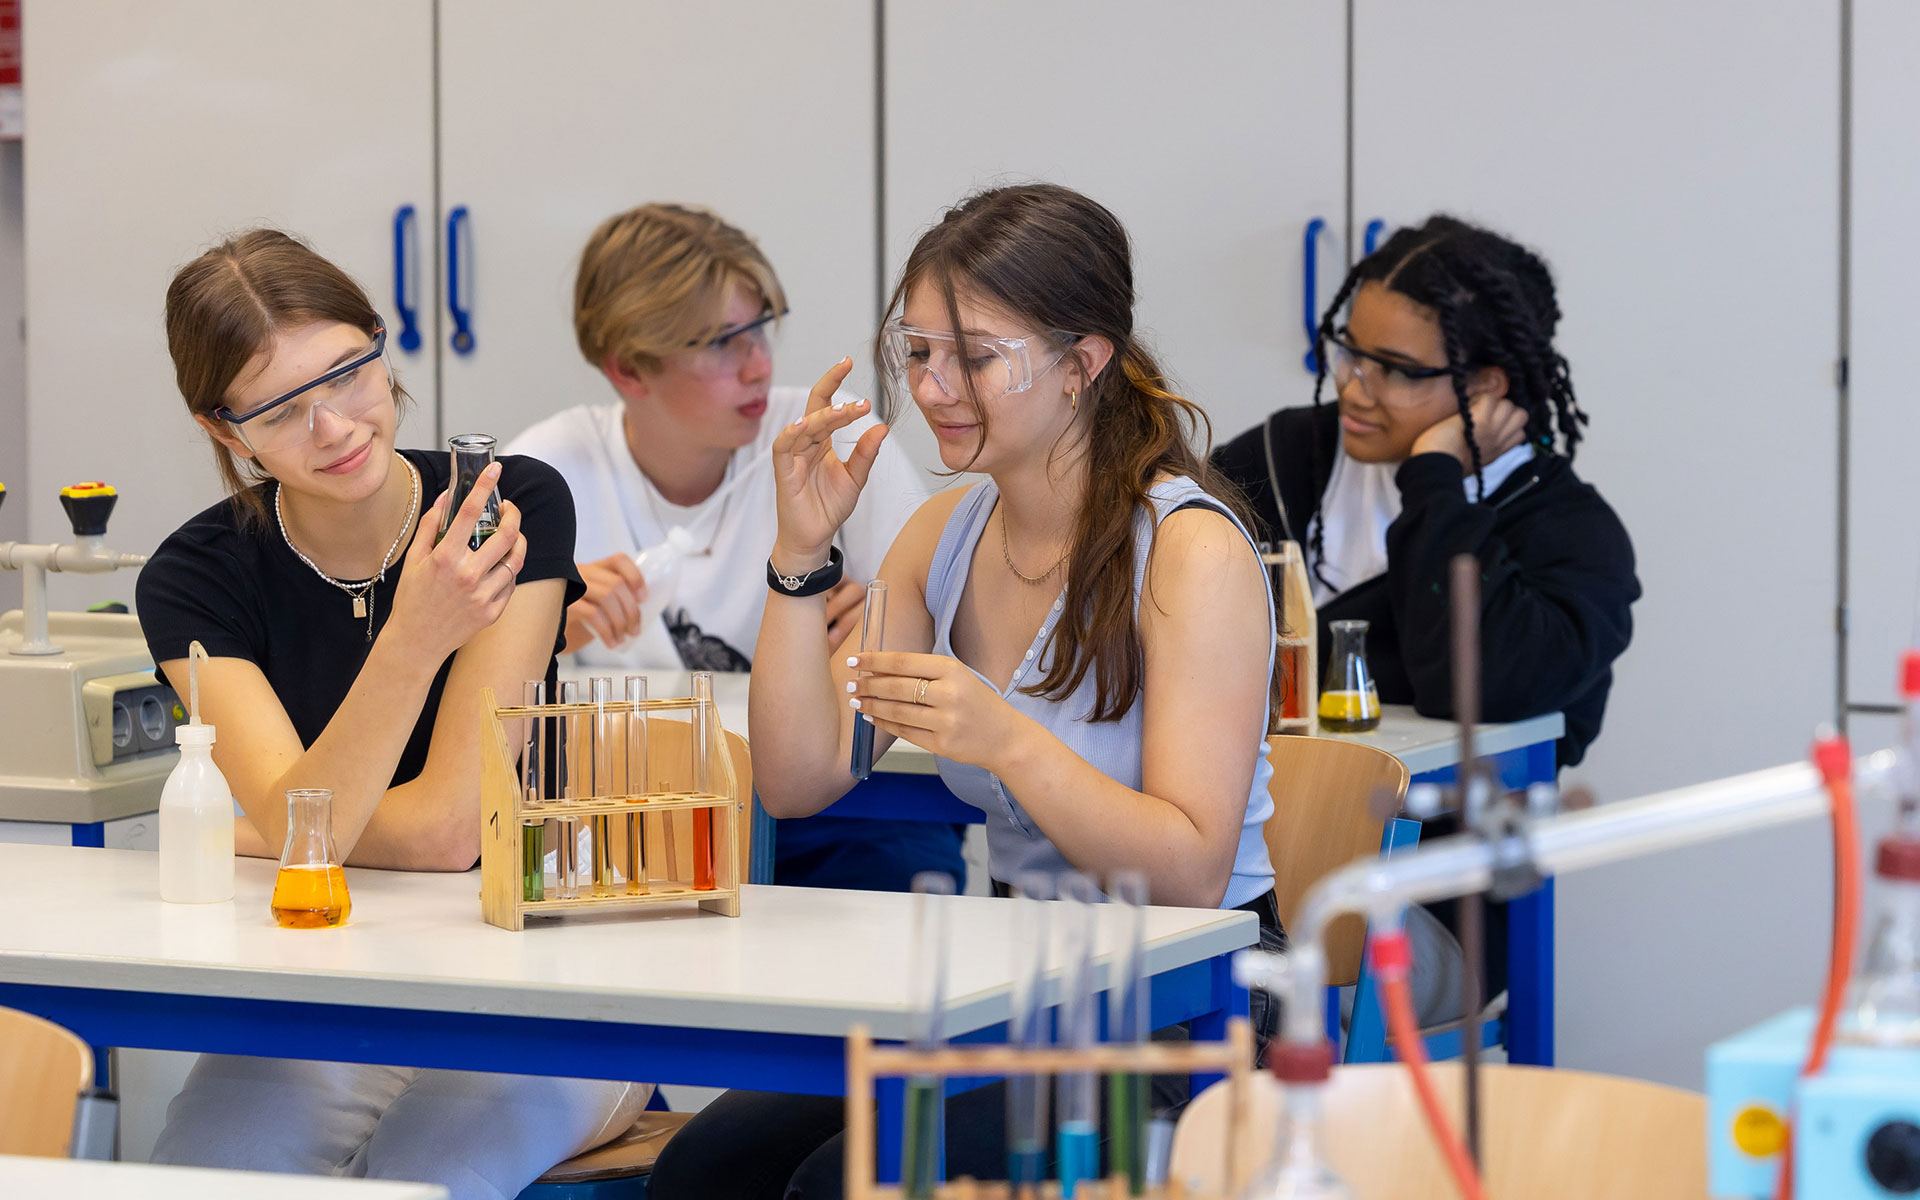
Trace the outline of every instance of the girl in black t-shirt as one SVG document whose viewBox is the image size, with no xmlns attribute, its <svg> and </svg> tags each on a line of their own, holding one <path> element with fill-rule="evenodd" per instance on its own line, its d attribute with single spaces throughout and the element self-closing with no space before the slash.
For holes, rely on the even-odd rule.
<svg viewBox="0 0 1920 1200">
<path fill-rule="evenodd" d="M 184 681 L 188 643 L 202 641 L 212 658 L 201 669 L 201 712 L 220 732 L 214 755 L 245 815 L 235 833 L 240 853 L 274 857 L 286 834 L 286 789 L 330 787 L 334 843 L 350 865 L 421 870 L 469 870 L 480 853 L 479 688 L 517 697 L 522 680 L 551 676 L 566 604 L 584 591 L 574 568 L 572 499 L 557 473 L 532 459 L 503 458 L 467 497 L 450 497 L 446 454 L 395 450 L 395 433 L 406 397 L 384 361 L 385 331 L 362 290 L 339 269 L 284 233 L 259 229 L 221 244 L 180 270 L 168 291 L 165 322 L 178 385 L 196 422 L 207 432 L 231 496 L 169 536 L 140 575 L 136 602 L 153 657 L 169 681 Z M 203 1055 L 170 1108 L 154 1161 L 287 1172 L 340 1174 L 440 1182 L 457 1197 L 513 1196 L 557 1161 L 621 1132 L 648 1097 L 646 1085 Z M 475 549 L 467 546 L 485 495 L 497 484 L 502 496 L 498 532 Z"/>
</svg>

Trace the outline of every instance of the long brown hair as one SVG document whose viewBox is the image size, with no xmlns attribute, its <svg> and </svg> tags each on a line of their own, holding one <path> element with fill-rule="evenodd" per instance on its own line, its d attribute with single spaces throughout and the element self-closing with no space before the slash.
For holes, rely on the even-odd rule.
<svg viewBox="0 0 1920 1200">
<path fill-rule="evenodd" d="M 1047 183 L 982 190 L 954 206 L 915 244 L 883 316 L 883 326 L 898 317 L 910 288 L 924 281 L 939 289 L 954 330 L 962 328 L 957 295 L 962 290 L 1032 324 L 1035 329 L 1072 340 L 1099 335 L 1114 346 L 1113 359 L 1077 398 L 1086 430 L 1087 490 L 1075 519 L 1068 562 L 1064 612 L 1050 636 L 1055 653 L 1045 677 L 1021 691 L 1057 701 L 1073 694 L 1091 670 L 1097 689 L 1092 721 L 1117 721 L 1129 711 L 1142 689 L 1144 667 L 1134 603 L 1135 521 L 1158 477 L 1186 475 L 1238 513 L 1237 495 L 1207 462 L 1210 422 L 1200 407 L 1177 394 L 1134 330 L 1134 290 L 1129 237 L 1112 212 L 1079 192 Z M 899 408 L 895 382 L 876 360 L 884 416 Z M 987 416 L 967 372 L 961 372 L 980 422 L 984 446 Z"/>
<path fill-rule="evenodd" d="M 262 228 L 229 237 L 177 271 L 166 293 L 165 326 L 177 384 L 191 414 L 207 417 L 229 403 L 228 390 L 246 365 L 269 348 L 277 332 L 318 321 L 343 322 L 372 335 L 382 322 L 363 289 L 341 269 L 292 236 L 275 229 Z M 265 523 L 265 502 L 257 485 L 272 478 L 255 460 L 241 460 L 217 440 L 209 438 L 222 480 L 245 523 Z M 392 394 L 402 410 L 410 398 L 395 381 Z"/>
</svg>

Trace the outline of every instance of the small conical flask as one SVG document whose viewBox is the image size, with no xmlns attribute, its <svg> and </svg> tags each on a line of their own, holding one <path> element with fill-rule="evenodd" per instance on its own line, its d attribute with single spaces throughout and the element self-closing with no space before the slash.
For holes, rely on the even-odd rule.
<svg viewBox="0 0 1920 1200">
<path fill-rule="evenodd" d="M 1320 1104 L 1324 1083 L 1293 1082 L 1286 1085 L 1284 1114 L 1278 1136 L 1275 1158 L 1240 1192 L 1240 1200 L 1352 1200 L 1352 1193 L 1327 1162 L 1321 1144 L 1322 1114 Z"/>
<path fill-rule="evenodd" d="M 1865 962 L 1851 989 L 1850 1002 L 1838 1036 L 1845 1041 L 1887 1046 L 1920 1046 L 1920 834 L 1910 816 L 1901 828 L 1881 841 L 1877 849 L 1878 910 Z"/>
<path fill-rule="evenodd" d="M 271 900 L 271 910 L 277 923 L 286 928 L 312 929 L 339 926 L 347 920 L 351 909 L 346 880 L 331 834 L 331 791 L 327 789 L 296 789 L 287 791 L 288 812 L 287 835 Z"/>
<path fill-rule="evenodd" d="M 1381 713 L 1378 695 L 1365 658 L 1365 637 L 1370 624 L 1363 620 L 1340 620 L 1329 623 L 1334 641 L 1319 701 L 1318 714 L 1321 728 L 1330 733 L 1349 733 L 1370 731 L 1378 726 Z"/>
</svg>

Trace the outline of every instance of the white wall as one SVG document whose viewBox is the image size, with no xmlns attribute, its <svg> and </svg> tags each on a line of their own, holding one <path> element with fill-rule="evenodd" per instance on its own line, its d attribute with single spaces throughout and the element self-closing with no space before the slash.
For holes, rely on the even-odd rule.
<svg viewBox="0 0 1920 1200">
<path fill-rule="evenodd" d="M 27 415 L 24 358 L 24 328 L 22 143 L 0 141 L 0 483 L 7 484 L 8 496 L 0 505 L 0 541 L 24 539 L 28 534 L 27 509 L 31 490 L 27 473 Z M 21 606 L 21 580 L 18 571 L 0 571 L 0 613 Z"/>
</svg>

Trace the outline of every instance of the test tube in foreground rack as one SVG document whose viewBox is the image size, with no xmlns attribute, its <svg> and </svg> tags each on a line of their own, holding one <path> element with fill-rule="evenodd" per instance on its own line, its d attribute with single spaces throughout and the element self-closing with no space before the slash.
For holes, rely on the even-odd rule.
<svg viewBox="0 0 1920 1200">
<path fill-rule="evenodd" d="M 590 794 L 595 801 L 610 799 L 618 793 L 614 779 L 613 714 L 606 712 L 606 706 L 612 699 L 612 678 L 608 676 L 590 678 L 593 781 Z M 605 897 L 613 895 L 612 881 L 613 863 L 610 833 L 612 816 L 601 814 L 590 817 L 589 822 L 592 833 L 592 896 Z"/>
<path fill-rule="evenodd" d="M 941 871 L 917 873 L 912 882 L 914 897 L 912 937 L 908 950 L 909 974 L 909 1046 L 916 1051 L 934 1051 L 944 1046 L 944 1009 L 949 936 L 948 919 L 954 888 L 952 877 Z M 905 1083 L 904 1126 L 902 1133 L 902 1185 L 906 1200 L 930 1200 L 940 1181 L 944 1127 L 944 1083 L 938 1076 L 913 1076 Z"/>
<path fill-rule="evenodd" d="M 867 584 L 860 649 L 862 654 L 883 649 L 887 593 L 887 584 L 882 580 L 875 579 Z M 864 712 L 855 712 L 851 748 L 851 774 L 857 780 L 864 780 L 871 774 L 874 758 L 874 728 Z"/>
<path fill-rule="evenodd" d="M 1116 971 L 1109 988 L 1108 1040 L 1115 1043 L 1145 1043 L 1148 1039 L 1149 994 L 1143 970 L 1144 927 L 1147 899 L 1146 875 L 1134 869 L 1114 872 L 1107 894 L 1113 903 L 1106 906 L 1118 923 Z M 1109 1075 L 1108 1117 L 1111 1130 L 1109 1177 L 1125 1176 L 1130 1196 L 1143 1196 L 1147 1185 L 1145 1141 L 1150 1076 L 1138 1071 L 1117 1071 Z"/>
<path fill-rule="evenodd" d="M 1015 907 L 1012 931 L 1012 1004 L 1007 1035 L 1009 1044 L 1022 1049 L 1042 1049 L 1050 1043 L 1045 987 L 1049 946 L 1047 917 L 1054 892 L 1052 876 L 1042 872 L 1027 872 L 1015 880 Z M 1048 1125 L 1049 1076 L 1043 1075 L 1010 1075 L 1007 1080 L 1008 1177 L 1017 1197 L 1027 1198 L 1044 1182 Z"/>
<path fill-rule="evenodd" d="M 1056 906 L 1056 915 L 1063 924 L 1066 959 L 1059 1034 L 1061 1044 L 1079 1052 L 1092 1049 L 1097 1043 L 1097 997 L 1093 984 L 1093 965 L 1098 893 L 1091 880 L 1081 873 L 1066 873 L 1060 880 L 1061 903 Z M 1094 1072 L 1076 1072 L 1059 1075 L 1057 1082 L 1059 1124 L 1056 1142 L 1061 1197 L 1071 1200 L 1079 1183 L 1099 1178 L 1099 1116 Z"/>
<path fill-rule="evenodd" d="M 557 738 L 555 762 L 560 777 L 556 793 L 570 804 L 580 798 L 583 775 L 590 775 L 590 768 L 583 769 L 581 721 L 577 713 L 567 712 L 556 717 L 555 733 Z M 579 895 L 579 824 L 576 818 L 567 817 L 556 820 L 557 844 L 556 896 L 560 899 L 576 899 Z M 561 704 L 572 705 L 579 703 L 579 690 L 577 681 L 567 680 L 559 683 L 559 699 Z"/>
<path fill-rule="evenodd" d="M 545 749 L 544 718 L 532 716 L 525 719 L 521 763 L 523 810 L 537 809 L 545 803 L 542 788 Z M 545 900 L 545 819 L 523 820 L 521 831 L 523 846 L 523 901 L 532 902 Z M 536 708 L 545 703 L 545 681 L 524 681 L 522 705 Z"/>
<path fill-rule="evenodd" d="M 625 773 L 625 796 L 636 804 L 650 789 L 648 750 L 648 713 L 637 707 L 626 718 Z M 648 818 L 636 813 L 626 817 L 626 844 L 624 862 L 626 894 L 635 895 L 648 893 L 644 843 Z M 627 675 L 625 679 L 625 700 L 630 704 L 638 706 L 648 699 L 648 681 L 645 675 Z"/>
<path fill-rule="evenodd" d="M 713 734 L 717 717 L 714 706 L 712 672 L 695 672 L 692 676 L 692 692 L 696 702 L 691 716 L 692 790 L 696 795 L 709 796 L 717 793 L 717 769 Z M 712 825 L 713 809 L 697 808 L 692 811 L 695 891 L 715 890 Z"/>
</svg>

